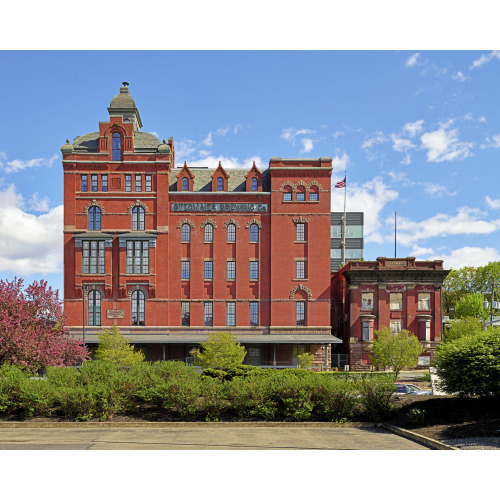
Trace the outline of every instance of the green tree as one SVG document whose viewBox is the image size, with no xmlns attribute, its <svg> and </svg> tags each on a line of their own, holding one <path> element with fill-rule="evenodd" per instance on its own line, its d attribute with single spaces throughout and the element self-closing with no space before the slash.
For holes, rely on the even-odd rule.
<svg viewBox="0 0 500 500">
<path fill-rule="evenodd" d="M 441 387 L 444 391 L 468 397 L 475 396 L 500 396 L 500 329 L 492 328 L 475 336 L 468 335 L 454 341 L 442 344 L 438 347 L 436 359 L 436 371 L 441 380 Z"/>
<path fill-rule="evenodd" d="M 206 341 L 200 343 L 202 349 L 197 349 L 191 352 L 193 356 L 196 360 L 198 365 L 204 368 L 211 368 L 226 369 L 233 368 L 242 364 L 246 354 L 246 350 L 237 340 L 235 336 L 227 332 L 210 332 Z"/>
<path fill-rule="evenodd" d="M 410 332 L 405 329 L 395 335 L 388 327 L 384 327 L 380 330 L 375 331 L 376 336 L 373 341 L 372 348 L 372 355 L 370 355 L 371 362 L 376 366 L 381 368 L 390 367 L 394 372 L 394 377 L 396 381 L 399 374 L 402 369 L 406 367 L 412 368 L 416 366 L 420 355 L 424 350 L 418 338 Z"/>
<path fill-rule="evenodd" d="M 129 367 L 144 361 L 144 355 L 141 351 L 136 351 L 130 343 L 123 335 L 116 324 L 110 328 L 106 328 L 97 334 L 99 344 L 95 356 L 97 360 L 113 362 L 116 366 Z"/>
<path fill-rule="evenodd" d="M 471 294 L 466 295 L 456 304 L 455 309 L 455 317 L 459 319 L 465 317 L 473 317 L 485 320 L 489 318 L 489 310 L 484 309 L 483 305 L 484 299 L 482 295 L 478 293 Z"/>
<path fill-rule="evenodd" d="M 452 269 L 444 280 L 443 285 L 443 310 L 448 314 L 452 316 L 456 305 L 463 297 L 469 293 L 476 293 L 482 291 L 482 276 L 478 268 L 467 266 L 456 270 Z"/>
<path fill-rule="evenodd" d="M 310 353 L 306 352 L 304 353 L 297 356 L 297 357 L 299 361 L 299 368 L 309 370 L 312 366 L 314 358 L 314 355 Z"/>
<path fill-rule="evenodd" d="M 479 319 L 472 317 L 468 317 L 466 316 L 459 319 L 454 320 L 451 325 L 444 333 L 444 341 L 449 342 L 454 341 L 465 336 L 479 334 L 483 332 L 483 323 Z"/>
</svg>

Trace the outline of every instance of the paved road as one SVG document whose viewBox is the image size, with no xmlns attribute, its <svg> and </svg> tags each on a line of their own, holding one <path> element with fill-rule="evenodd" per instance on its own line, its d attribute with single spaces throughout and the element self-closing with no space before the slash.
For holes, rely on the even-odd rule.
<svg viewBox="0 0 500 500">
<path fill-rule="evenodd" d="M 72 426 L 37 428 L 32 427 L 0 428 L 0 450 L 426 450 L 430 448 L 380 428 L 370 427 L 359 428 L 345 427 L 296 425 L 292 426 L 266 426 L 202 423 L 193 425 L 128 426 L 124 424 L 117 426 L 89 426 L 85 429 L 85 423 Z"/>
</svg>

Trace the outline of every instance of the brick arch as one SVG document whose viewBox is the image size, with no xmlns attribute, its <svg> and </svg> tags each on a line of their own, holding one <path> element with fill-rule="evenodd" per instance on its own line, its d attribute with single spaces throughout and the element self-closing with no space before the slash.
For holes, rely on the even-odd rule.
<svg viewBox="0 0 500 500">
<path fill-rule="evenodd" d="M 148 213 L 148 209 L 147 205 L 143 202 L 139 200 L 136 200 L 135 202 L 130 205 L 127 209 L 128 214 L 132 214 L 132 210 L 136 207 L 138 206 L 142 207 L 145 211 L 145 213 Z"/>
<path fill-rule="evenodd" d="M 223 228 L 226 230 L 229 224 L 234 224 L 236 228 L 240 228 L 238 221 L 237 221 L 232 218 L 230 218 L 223 224 Z"/>
<path fill-rule="evenodd" d="M 258 229 L 262 229 L 262 223 L 258 220 L 254 218 L 250 220 L 249 220 L 244 228 L 249 229 L 252 224 L 258 224 L 256 225 L 260 228 Z"/>
<path fill-rule="evenodd" d="M 296 286 L 290 291 L 289 298 L 289 299 L 293 300 L 295 295 L 298 291 L 302 291 L 306 293 L 308 301 L 312 299 L 312 293 L 309 288 L 301 284 L 300 284 Z"/>
<path fill-rule="evenodd" d="M 304 217 L 300 216 L 298 217 L 293 217 L 292 220 L 295 223 L 307 223 L 309 222 L 309 218 Z"/>
<path fill-rule="evenodd" d="M 99 292 L 101 296 L 102 301 L 105 297 L 105 292 L 104 288 L 100 285 L 92 284 L 85 284 L 85 297 L 87 301 L 89 292 L 93 291 L 95 290 Z"/>
<path fill-rule="evenodd" d="M 300 185 L 301 186 L 306 190 L 308 189 L 308 184 L 306 184 L 303 180 L 299 180 L 293 187 L 293 191 L 297 191 L 297 189 Z"/>
<path fill-rule="evenodd" d="M 307 186 L 309 190 L 312 186 L 316 186 L 318 189 L 318 191 L 322 192 L 324 191 L 321 185 L 318 181 L 314 180 L 312 180 Z"/>
<path fill-rule="evenodd" d="M 87 214 L 89 210 L 92 206 L 96 206 L 96 207 L 100 208 L 102 214 L 103 213 L 105 212 L 104 208 L 102 204 L 98 202 L 94 199 L 86 205 L 84 209 L 84 213 Z"/>
<path fill-rule="evenodd" d="M 131 300 L 132 293 L 138 290 L 139 290 L 143 292 L 145 297 L 145 301 L 149 299 L 149 292 L 147 288 L 141 285 L 130 285 L 130 287 L 127 293 L 127 300 Z"/>
<path fill-rule="evenodd" d="M 215 228 L 213 229 L 217 228 L 217 224 L 216 223 L 213 219 L 209 218 L 206 218 L 201 224 L 200 226 L 203 230 L 207 224 L 210 224 Z"/>
<path fill-rule="evenodd" d="M 292 190 L 292 191 L 294 190 L 294 186 L 292 182 L 288 180 L 286 180 L 281 184 L 280 189 L 280 191 L 283 191 L 285 187 L 285 186 L 289 186 Z"/>
<path fill-rule="evenodd" d="M 193 222 L 187 218 L 185 218 L 180 221 L 179 222 L 177 226 L 178 229 L 183 228 L 181 227 L 185 224 L 188 224 L 193 230 L 195 226 Z"/>
</svg>

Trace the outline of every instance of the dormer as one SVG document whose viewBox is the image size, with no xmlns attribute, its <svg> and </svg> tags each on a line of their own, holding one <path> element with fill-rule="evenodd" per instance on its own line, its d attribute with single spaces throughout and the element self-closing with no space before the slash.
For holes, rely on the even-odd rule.
<svg viewBox="0 0 500 500">
<path fill-rule="evenodd" d="M 223 168 L 219 160 L 219 165 L 211 176 L 212 180 L 212 191 L 215 192 L 219 191 L 223 191 L 228 192 L 228 182 L 229 176 Z"/>
<path fill-rule="evenodd" d="M 133 133 L 133 124 L 129 122 L 124 122 L 123 117 L 121 116 L 111 117 L 110 122 L 99 122 L 99 153 L 109 153 L 109 157 L 111 161 L 122 161 L 124 152 L 134 152 Z"/>
<path fill-rule="evenodd" d="M 246 181 L 246 192 L 262 192 L 262 175 L 256 166 L 254 161 L 252 166 L 249 172 L 245 175 Z"/>
<path fill-rule="evenodd" d="M 188 167 L 186 161 L 180 171 L 177 175 L 177 192 L 186 191 L 193 191 L 194 176 Z"/>
</svg>

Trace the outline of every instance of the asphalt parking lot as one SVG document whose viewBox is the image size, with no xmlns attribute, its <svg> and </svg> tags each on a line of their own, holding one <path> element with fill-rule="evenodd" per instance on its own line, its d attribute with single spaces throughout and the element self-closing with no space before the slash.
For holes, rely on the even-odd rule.
<svg viewBox="0 0 500 500">
<path fill-rule="evenodd" d="M 10 427 L 4 425 L 0 426 L 0 450 L 430 450 L 426 446 L 378 427 L 340 427 L 330 424 L 260 425 L 212 423 L 141 425 L 131 426 L 126 424 L 116 425 L 76 423 L 58 426 L 28 427 L 22 425 Z"/>
</svg>

